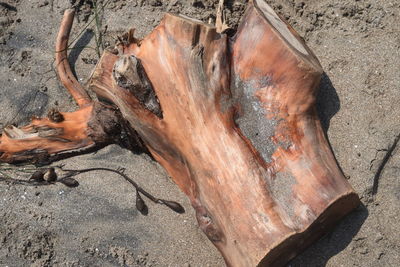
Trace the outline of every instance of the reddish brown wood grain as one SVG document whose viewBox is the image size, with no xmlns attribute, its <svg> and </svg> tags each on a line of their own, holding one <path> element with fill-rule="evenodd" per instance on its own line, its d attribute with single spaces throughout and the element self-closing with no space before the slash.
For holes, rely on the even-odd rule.
<svg viewBox="0 0 400 267">
<path fill-rule="evenodd" d="M 51 154 L 60 153 L 63 151 L 78 149 L 82 147 L 88 147 L 94 145 L 94 142 L 88 138 L 86 131 L 88 122 L 91 116 L 93 106 L 88 106 L 73 113 L 61 113 L 65 119 L 61 122 L 55 122 L 47 118 L 42 119 L 34 118 L 31 124 L 20 129 L 13 126 L 9 126 L 5 128 L 0 140 L 0 151 L 4 151 L 0 158 L 3 162 L 12 162 L 20 156 L 24 155 L 32 157 L 37 157 L 42 153 Z M 20 158 L 21 162 L 27 158 Z M 28 150 L 32 153 L 27 153 Z"/>
<path fill-rule="evenodd" d="M 174 180 L 189 197 L 196 211 L 199 225 L 224 256 L 227 264 L 232 266 L 281 265 L 322 234 L 337 220 L 359 204 L 358 198 L 343 176 L 329 148 L 315 111 L 315 93 L 322 71 L 318 61 L 297 34 L 290 28 L 282 33 L 269 22 L 269 9 L 260 1 L 255 1 L 255 7 L 251 4 L 236 35 L 231 41 L 210 26 L 185 18 L 167 15 L 158 27 L 139 44 L 133 43 L 123 49 L 127 55 L 132 55 L 140 60 L 160 102 L 163 118 L 158 118 L 140 105 L 130 92 L 118 86 L 112 78 L 111 67 L 120 57 L 109 54 L 104 55 L 92 79 L 92 89 L 118 106 L 123 116 L 138 133 L 156 160 L 161 163 Z M 264 140 L 251 135 L 255 130 Z"/>
<path fill-rule="evenodd" d="M 117 142 L 119 133 L 121 129 L 120 118 L 113 110 L 99 103 L 92 103 L 74 112 L 56 112 L 62 116 L 62 121 L 55 121 L 51 114 L 46 118 L 33 118 L 30 125 L 18 128 L 11 125 L 6 127 L 0 137 L 0 162 L 17 163 L 31 162 L 38 164 L 46 164 L 55 160 L 80 154 L 85 152 L 89 152 L 111 143 Z"/>
<path fill-rule="evenodd" d="M 68 47 L 68 42 L 70 33 L 72 28 L 75 11 L 72 9 L 67 9 L 64 14 L 63 20 L 62 20 L 56 42 L 56 48 L 55 61 L 58 75 L 60 80 L 65 87 L 67 89 L 80 108 L 81 107 L 88 105 L 92 102 L 90 97 L 85 90 L 79 83 L 75 78 L 70 68 L 67 55 Z"/>
</svg>

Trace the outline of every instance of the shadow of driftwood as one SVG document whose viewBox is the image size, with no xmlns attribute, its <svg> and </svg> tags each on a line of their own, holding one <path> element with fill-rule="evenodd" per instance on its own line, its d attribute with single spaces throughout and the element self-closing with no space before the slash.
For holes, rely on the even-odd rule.
<svg viewBox="0 0 400 267">
<path fill-rule="evenodd" d="M 347 216 L 329 233 L 316 242 L 293 260 L 287 265 L 291 267 L 316 266 L 325 266 L 329 259 L 343 250 L 348 246 L 353 238 L 358 232 L 368 216 L 368 210 L 362 203 L 357 209 Z M 330 125 L 330 121 L 335 114 L 340 110 L 340 101 L 335 89 L 326 73 L 324 73 L 321 80 L 319 91 L 317 98 L 317 110 L 323 128 L 326 134 Z"/>
<path fill-rule="evenodd" d="M 316 242 L 288 264 L 287 267 L 296 267 L 313 266 L 317 267 L 321 266 L 325 266 L 329 259 L 343 250 L 348 246 L 355 235 L 356 235 L 368 216 L 368 210 L 362 203 L 357 209 L 347 216 L 329 233 Z"/>
<path fill-rule="evenodd" d="M 75 77 L 77 77 L 75 70 L 75 64 L 79 57 L 79 56 L 84 48 L 85 49 L 90 42 L 91 40 L 94 36 L 94 32 L 89 29 L 87 29 L 77 41 L 73 47 L 68 54 L 68 60 L 70 64 L 71 68 L 72 71 Z"/>
<path fill-rule="evenodd" d="M 317 97 L 317 104 L 316 102 L 318 114 L 320 118 L 322 126 L 326 134 L 329 128 L 331 118 L 339 111 L 340 107 L 340 101 L 335 89 L 326 73 L 323 73 L 320 84 L 319 91 Z"/>
</svg>

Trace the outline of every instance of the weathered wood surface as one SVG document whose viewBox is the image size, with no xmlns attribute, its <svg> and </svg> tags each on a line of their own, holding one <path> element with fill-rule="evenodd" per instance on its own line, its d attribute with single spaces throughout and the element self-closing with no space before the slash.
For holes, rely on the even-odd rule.
<svg viewBox="0 0 400 267">
<path fill-rule="evenodd" d="M 293 29 L 280 19 L 264 1 L 254 0 L 250 4 L 235 36 L 231 39 L 211 26 L 185 17 L 167 14 L 158 27 L 142 41 L 135 40 L 130 32 L 118 47 L 118 55 L 105 51 L 91 78 L 90 88 L 102 99 L 113 104 L 117 110 L 86 99 L 79 101 L 79 87 L 71 92 L 81 108 L 77 112 L 64 115 L 64 122 L 50 122 L 45 118 L 44 125 L 64 132 L 55 136 L 69 141 L 55 139 L 53 135 L 28 136 L 36 122 L 22 129 L 24 136 L 18 135 L 19 128 L 6 129 L 0 140 L 0 160 L 10 162 L 36 159 L 35 152 L 40 151 L 50 157 L 84 147 L 116 142 L 121 131 L 117 122 L 127 121 L 128 126 L 122 127 L 134 137 L 138 135 L 146 148 L 190 199 L 195 210 L 200 227 L 220 251 L 229 266 L 281 266 L 326 232 L 339 220 L 359 204 L 358 197 L 342 174 L 326 140 L 315 109 L 316 89 L 323 71 L 317 59 Z M 99 130 L 90 132 L 92 119 Z M 71 138 L 70 130 L 78 133 Z M 101 105 L 100 111 L 92 112 Z"/>
</svg>

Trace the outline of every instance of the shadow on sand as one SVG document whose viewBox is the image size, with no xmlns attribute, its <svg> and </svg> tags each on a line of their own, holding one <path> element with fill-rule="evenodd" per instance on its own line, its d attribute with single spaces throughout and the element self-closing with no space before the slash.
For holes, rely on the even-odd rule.
<svg viewBox="0 0 400 267">
<path fill-rule="evenodd" d="M 338 96 L 336 90 L 332 84 L 330 79 L 325 72 L 322 74 L 321 80 L 316 103 L 318 114 L 321 121 L 322 126 L 326 134 L 328 130 L 330 125 L 330 121 L 335 114 L 340 110 L 340 101 Z"/>
<path fill-rule="evenodd" d="M 79 38 L 76 42 L 71 50 L 69 51 L 68 56 L 68 60 L 70 64 L 71 68 L 71 70 L 73 73 L 76 78 L 77 76 L 75 70 L 76 61 L 78 60 L 79 56 L 83 50 L 87 47 L 91 40 L 94 36 L 94 32 L 90 30 L 86 30 Z"/>
<path fill-rule="evenodd" d="M 330 258 L 334 256 L 343 250 L 349 245 L 353 238 L 358 232 L 368 216 L 368 210 L 362 203 L 360 206 L 348 215 L 330 232 L 312 245 L 288 264 L 287 267 L 299 267 L 312 266 L 316 267 L 325 266 Z"/>
<path fill-rule="evenodd" d="M 326 266 L 329 259 L 339 253 L 347 247 L 358 232 L 368 216 L 368 210 L 362 203 L 360 206 L 344 218 L 340 222 L 334 229 L 312 245 L 290 262 L 287 266 L 295 267 L 316 266 L 314 267 Z M 336 91 L 328 76 L 324 73 L 322 76 L 316 105 L 323 129 L 326 135 L 330 125 L 330 121 L 333 117 L 340 109 L 340 101 Z"/>
</svg>

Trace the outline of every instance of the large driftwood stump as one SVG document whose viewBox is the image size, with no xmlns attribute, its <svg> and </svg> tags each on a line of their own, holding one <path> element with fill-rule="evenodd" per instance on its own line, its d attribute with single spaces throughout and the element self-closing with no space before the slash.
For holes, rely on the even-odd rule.
<svg viewBox="0 0 400 267">
<path fill-rule="evenodd" d="M 82 152 L 111 143 L 118 142 L 121 131 L 127 132 L 133 142 L 139 141 L 167 171 L 176 183 L 190 199 L 201 228 L 222 254 L 228 266 L 281 266 L 326 232 L 339 220 L 359 204 L 359 199 L 339 169 L 320 124 L 315 107 L 316 89 L 323 71 L 316 57 L 292 28 L 288 25 L 262 0 L 255 0 L 250 2 L 236 35 L 231 39 L 224 34 L 218 33 L 214 27 L 186 17 L 167 14 L 157 28 L 143 40 L 137 41 L 130 32 L 118 47 L 118 55 L 105 51 L 91 78 L 90 87 L 107 105 L 91 99 L 70 74 L 65 49 L 73 17 L 73 11 L 66 11 L 57 43 L 57 66 L 61 79 L 81 108 L 73 113 L 52 113 L 47 119 L 35 119 L 31 124 L 20 129 L 12 126 L 5 129 L 0 141 L 0 160 L 7 162 L 36 161 L 51 161 L 74 152 Z"/>
</svg>

